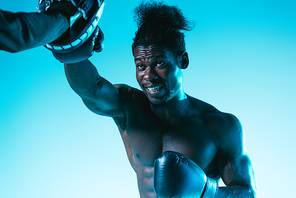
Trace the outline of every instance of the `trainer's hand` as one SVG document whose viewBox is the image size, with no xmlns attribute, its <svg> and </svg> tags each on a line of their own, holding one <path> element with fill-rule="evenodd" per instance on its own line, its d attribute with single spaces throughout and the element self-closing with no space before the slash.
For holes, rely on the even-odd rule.
<svg viewBox="0 0 296 198">
<path fill-rule="evenodd" d="M 102 14 L 104 6 L 104 0 L 40 0 L 36 9 L 37 12 L 58 11 L 67 16 L 69 20 L 69 24 L 70 28 L 60 37 L 50 43 L 45 45 L 45 47 L 53 52 L 62 53 L 66 52 L 70 52 L 74 50 L 80 46 L 89 39 L 98 25 L 99 20 Z"/>
<path fill-rule="evenodd" d="M 81 46 L 70 52 L 61 53 L 59 52 L 52 52 L 55 58 L 61 62 L 62 63 L 75 63 L 83 61 L 87 59 L 91 56 L 92 56 L 94 51 L 97 52 L 101 52 L 103 48 L 104 35 L 100 28 L 98 27 L 97 27 L 94 32 L 88 40 L 81 45 Z"/>
<path fill-rule="evenodd" d="M 162 154 L 162 156 L 155 160 L 154 165 L 154 190 L 158 198 L 184 197 L 205 198 L 214 198 L 218 187 L 216 180 L 207 177 L 202 169 L 194 162 L 189 158 L 184 155 L 175 152 L 167 151 Z"/>
</svg>

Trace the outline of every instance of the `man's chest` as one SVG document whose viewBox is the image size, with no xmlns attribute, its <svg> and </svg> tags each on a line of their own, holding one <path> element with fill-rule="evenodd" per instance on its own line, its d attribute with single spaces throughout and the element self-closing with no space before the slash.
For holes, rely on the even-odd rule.
<svg viewBox="0 0 296 198">
<path fill-rule="evenodd" d="M 181 153 L 187 156 L 197 163 L 202 168 L 207 169 L 210 165 L 217 153 L 217 151 L 215 139 L 211 132 L 201 120 L 197 118 L 190 119 L 178 119 L 172 120 L 168 123 L 164 123 L 154 118 L 153 115 L 146 115 L 143 117 L 139 116 L 131 117 L 127 120 L 127 129 L 125 133 L 126 138 L 122 139 L 131 147 L 127 149 L 128 154 L 134 159 L 130 162 L 142 166 L 153 166 L 154 160 L 166 151 L 173 151 Z"/>
</svg>

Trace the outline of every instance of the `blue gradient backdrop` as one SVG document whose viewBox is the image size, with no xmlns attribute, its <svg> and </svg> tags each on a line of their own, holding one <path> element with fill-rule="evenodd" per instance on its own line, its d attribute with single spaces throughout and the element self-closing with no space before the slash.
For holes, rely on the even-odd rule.
<svg viewBox="0 0 296 198">
<path fill-rule="evenodd" d="M 282 0 L 284 1 L 268 0 L 230 1 L 166 0 L 167 3 L 178 5 L 189 19 L 197 21 L 196 29 L 186 34 L 187 47 L 190 58 L 190 66 L 184 73 L 184 87 L 188 94 L 209 102 L 221 110 L 235 114 L 241 121 L 246 133 L 247 147 L 256 169 L 259 197 L 290 197 L 294 195 L 296 171 L 295 153 L 296 89 L 296 1 Z M 116 197 L 133 198 L 139 197 L 137 189 L 136 176 L 129 164 L 120 136 L 111 119 L 98 116 L 90 112 L 83 104 L 80 99 L 70 88 L 66 80 L 62 66 L 44 46 L 14 54 L 0 51 L 0 198 L 73 198 Z M 91 60 L 97 67 L 101 75 L 108 79 L 113 83 L 124 83 L 138 87 L 135 78 L 135 69 L 130 47 L 136 28 L 131 12 L 140 1 L 119 1 L 106 0 L 106 5 L 100 25 L 105 34 L 105 47 L 102 53 L 94 55 Z M 38 0 L 15 0 L 5 1 L 1 0 L 0 8 L 4 10 L 34 12 Z"/>
</svg>

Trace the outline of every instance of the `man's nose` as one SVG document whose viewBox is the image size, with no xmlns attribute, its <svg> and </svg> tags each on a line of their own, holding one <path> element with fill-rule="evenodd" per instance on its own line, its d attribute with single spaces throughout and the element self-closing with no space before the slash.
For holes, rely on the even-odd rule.
<svg viewBox="0 0 296 198">
<path fill-rule="evenodd" d="M 156 79 L 157 79 L 157 77 L 156 73 L 153 68 L 149 67 L 147 67 L 145 71 L 144 75 L 143 79 L 144 77 L 144 80 L 149 81 Z"/>
</svg>

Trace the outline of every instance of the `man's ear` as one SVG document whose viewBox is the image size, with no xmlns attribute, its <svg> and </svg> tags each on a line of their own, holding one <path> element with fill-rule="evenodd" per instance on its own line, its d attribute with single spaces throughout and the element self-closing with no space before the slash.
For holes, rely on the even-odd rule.
<svg viewBox="0 0 296 198">
<path fill-rule="evenodd" d="M 187 68 L 189 64 L 189 60 L 188 53 L 187 52 L 183 52 L 183 53 L 180 57 L 181 70 L 182 69 L 186 69 Z"/>
</svg>

